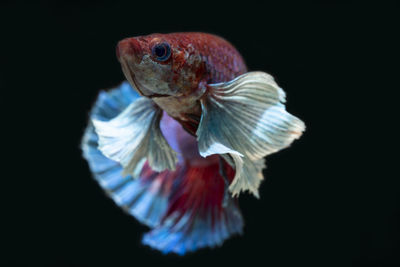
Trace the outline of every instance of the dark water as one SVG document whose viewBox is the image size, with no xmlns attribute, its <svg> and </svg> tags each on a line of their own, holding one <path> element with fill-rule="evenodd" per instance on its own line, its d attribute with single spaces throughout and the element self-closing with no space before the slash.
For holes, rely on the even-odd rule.
<svg viewBox="0 0 400 267">
<path fill-rule="evenodd" d="M 65 265 L 94 265 L 127 266 L 193 264 L 226 266 L 235 263 L 262 266 L 344 266 L 399 264 L 399 190 L 398 176 L 380 163 L 388 154 L 382 150 L 391 147 L 394 131 L 379 113 L 379 104 L 387 100 L 387 92 L 399 86 L 384 87 L 380 82 L 390 76 L 387 71 L 377 74 L 393 60 L 394 37 L 398 32 L 398 6 L 365 6 L 353 4 L 310 4 L 293 6 L 242 2 L 221 4 L 200 2 L 184 3 L 141 1 L 86 2 L 2 2 L 0 6 L 0 103 L 3 110 L 1 131 L 5 136 L 2 142 L 5 169 L 2 175 L 2 232 L 0 240 L 4 244 L 0 261 L 6 266 L 18 263 L 60 266 Z M 203 31 L 221 35 L 234 44 L 244 57 L 250 70 L 262 70 L 272 74 L 287 93 L 287 109 L 306 122 L 307 130 L 303 137 L 290 148 L 268 158 L 260 201 L 244 194 L 240 200 L 246 223 L 244 236 L 230 239 L 219 249 L 202 251 L 182 257 L 161 254 L 139 244 L 141 236 L 147 229 L 118 209 L 91 178 L 86 162 L 80 158 L 79 144 L 87 119 L 87 113 L 99 89 L 112 87 L 122 81 L 123 75 L 115 56 L 115 45 L 121 38 L 157 32 L 172 32 L 176 31 Z M 390 133 L 383 140 L 373 131 L 380 130 Z"/>
</svg>

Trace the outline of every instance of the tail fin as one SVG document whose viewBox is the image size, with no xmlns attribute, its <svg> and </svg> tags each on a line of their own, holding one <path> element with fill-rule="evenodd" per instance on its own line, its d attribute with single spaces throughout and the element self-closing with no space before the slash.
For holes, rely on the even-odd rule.
<svg viewBox="0 0 400 267">
<path fill-rule="evenodd" d="M 98 148 L 98 137 L 89 119 L 89 124 L 85 131 L 82 141 L 81 147 L 84 157 L 88 162 L 94 177 L 109 196 L 115 201 L 115 203 L 144 224 L 153 227 L 158 224 L 162 215 L 166 212 L 168 199 L 161 192 L 162 187 L 160 183 L 163 180 L 161 175 L 157 175 L 149 167 L 141 164 L 133 178 L 131 175 L 125 176 L 122 175 L 123 170 L 120 164 L 104 156 Z M 125 109 L 130 103 L 140 97 L 130 86 L 126 81 L 118 88 L 107 92 L 102 91 L 99 95 L 89 117 L 104 121 L 112 119 Z M 133 179 L 140 177 L 140 179 Z"/>
<path fill-rule="evenodd" d="M 169 202 L 168 209 L 160 224 L 151 231 L 143 236 L 143 243 L 162 251 L 164 253 L 172 252 L 183 255 L 187 252 L 193 251 L 205 247 L 213 247 L 222 245 L 223 241 L 232 235 L 242 233 L 243 225 L 243 220 L 238 206 L 235 199 L 226 194 L 226 188 L 224 179 L 219 171 L 220 167 L 218 162 L 208 166 L 196 166 L 185 165 L 175 172 L 175 186 L 169 198 Z M 226 164 L 223 165 L 228 169 L 230 181 L 234 175 L 233 170 Z M 225 196 L 230 197 L 224 202 Z"/>
<path fill-rule="evenodd" d="M 103 155 L 98 148 L 98 137 L 90 121 L 84 135 L 81 146 L 84 157 L 88 162 L 94 177 L 111 198 L 122 208 L 141 222 L 152 228 L 150 232 L 144 235 L 142 242 L 165 253 L 172 252 L 182 254 L 204 247 L 221 245 L 223 241 L 232 235 L 242 232 L 243 220 L 236 200 L 225 194 L 226 190 L 225 179 L 233 180 L 234 172 L 230 166 L 215 159 L 207 166 L 192 166 L 181 157 L 175 171 L 154 172 L 145 161 L 140 164 L 133 175 L 123 176 L 121 165 Z M 112 119 L 125 109 L 130 103 L 139 97 L 126 81 L 119 88 L 106 92 L 101 92 L 90 114 L 91 119 L 106 120 Z M 220 173 L 222 163 L 224 172 Z M 228 196 L 228 200 L 224 201 L 224 196 Z"/>
</svg>

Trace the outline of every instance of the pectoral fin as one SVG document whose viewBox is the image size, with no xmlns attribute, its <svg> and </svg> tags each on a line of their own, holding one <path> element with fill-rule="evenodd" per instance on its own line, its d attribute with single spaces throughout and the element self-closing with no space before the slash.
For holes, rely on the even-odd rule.
<svg viewBox="0 0 400 267">
<path fill-rule="evenodd" d="M 240 76 L 229 82 L 208 85 L 209 93 L 201 100 L 202 110 L 202 117 L 197 132 L 200 154 L 205 157 L 212 154 L 230 154 L 236 167 L 236 175 L 230 187 L 230 191 L 235 195 L 242 191 L 249 190 L 256 194 L 259 183 L 262 178 L 261 171 L 254 171 L 250 165 L 254 164 L 260 167 L 259 161 L 265 156 L 287 147 L 296 139 L 300 137 L 305 128 L 304 122 L 287 112 L 284 105 L 285 99 L 285 93 L 275 82 L 269 74 L 262 72 L 250 72 Z"/>
<path fill-rule="evenodd" d="M 124 174 L 129 174 L 133 173 L 137 165 L 142 162 L 146 157 L 151 168 L 155 171 L 162 171 L 166 169 L 174 170 L 177 162 L 176 153 L 168 144 L 161 132 L 159 125 L 162 114 L 162 111 L 153 104 L 152 100 L 145 98 L 140 98 L 129 105 L 120 115 L 109 121 L 92 120 L 99 138 L 99 148 L 102 153 L 109 158 L 120 163 L 124 169 Z"/>
</svg>

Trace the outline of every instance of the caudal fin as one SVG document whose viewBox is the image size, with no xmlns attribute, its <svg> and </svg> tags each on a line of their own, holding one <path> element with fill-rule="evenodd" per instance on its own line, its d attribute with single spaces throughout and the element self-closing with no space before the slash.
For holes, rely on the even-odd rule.
<svg viewBox="0 0 400 267">
<path fill-rule="evenodd" d="M 165 253 L 173 252 L 181 255 L 204 247 L 214 247 L 222 244 L 224 240 L 235 234 L 241 234 L 243 227 L 243 220 L 236 200 L 226 193 L 226 180 L 232 181 L 234 174 L 233 169 L 227 164 L 219 160 L 217 156 L 211 156 L 217 159 L 208 165 L 194 166 L 181 157 L 175 171 L 168 170 L 157 172 L 153 171 L 147 162 L 141 162 L 133 174 L 126 176 L 122 175 L 122 167 L 119 163 L 108 158 L 98 149 L 98 137 L 90 121 L 84 135 L 81 146 L 84 157 L 88 162 L 94 177 L 115 203 L 141 222 L 153 229 L 144 235 L 142 242 Z M 101 92 L 90 114 L 91 119 L 107 121 L 115 117 L 139 97 L 126 82 L 118 88 L 107 92 Z M 223 163 L 223 168 L 219 165 Z"/>
<path fill-rule="evenodd" d="M 126 176 L 122 175 L 123 169 L 119 163 L 108 158 L 98 149 L 98 136 L 89 120 L 89 124 L 86 129 L 82 140 L 81 147 L 84 157 L 87 161 L 94 177 L 105 191 L 115 202 L 119 206 L 136 218 L 142 223 L 152 227 L 158 224 L 167 207 L 168 200 L 166 196 L 161 193 L 162 187 L 160 183 L 162 176 L 158 175 L 147 166 L 142 165 L 135 174 Z M 126 81 L 119 88 L 109 91 L 102 91 L 99 95 L 97 100 L 90 114 L 90 118 L 106 121 L 111 119 L 119 114 L 132 102 L 139 98 L 139 96 Z"/>
<path fill-rule="evenodd" d="M 143 237 L 143 243 L 159 250 L 165 253 L 172 252 L 179 254 L 183 254 L 205 247 L 213 247 L 221 245 L 226 239 L 232 235 L 242 233 L 243 225 L 243 219 L 236 200 L 226 193 L 225 181 L 220 172 L 220 163 L 217 162 L 208 166 L 197 166 L 183 165 L 174 173 L 174 177 L 175 184 L 170 196 L 167 211 L 162 220 L 161 223 Z M 233 170 L 228 170 L 229 178 L 233 178 Z M 224 168 L 230 168 L 228 165 L 224 164 Z"/>
</svg>

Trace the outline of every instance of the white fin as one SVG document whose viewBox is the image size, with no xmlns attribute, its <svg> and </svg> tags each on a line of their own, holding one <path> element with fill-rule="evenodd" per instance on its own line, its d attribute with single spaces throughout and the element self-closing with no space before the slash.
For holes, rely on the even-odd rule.
<svg viewBox="0 0 400 267">
<path fill-rule="evenodd" d="M 236 196 L 241 191 L 249 190 L 256 195 L 257 189 L 262 178 L 261 169 L 256 171 L 254 168 L 263 157 L 287 147 L 296 139 L 300 137 L 305 128 L 304 122 L 287 112 L 284 105 L 285 99 L 285 93 L 275 82 L 272 76 L 263 72 L 250 72 L 240 76 L 229 82 L 209 85 L 209 92 L 205 98 L 201 100 L 202 108 L 202 117 L 197 132 L 200 154 L 204 157 L 214 154 L 220 154 L 229 153 L 235 162 L 236 174 L 229 190 Z M 237 153 L 230 152 L 235 150 Z"/>
<path fill-rule="evenodd" d="M 159 125 L 162 111 L 155 106 L 152 100 L 145 98 L 140 98 L 129 105 L 123 112 L 113 119 L 109 121 L 92 120 L 99 138 L 99 148 L 102 153 L 109 158 L 120 163 L 124 168 L 124 175 L 133 173 L 136 166 L 146 158 L 149 162 L 150 167 L 155 171 L 162 171 L 166 169 L 175 170 L 175 166 L 177 162 L 176 153 L 168 144 L 161 132 Z"/>
<path fill-rule="evenodd" d="M 231 192 L 233 197 L 238 196 L 241 191 L 248 191 L 252 193 L 256 198 L 259 198 L 259 194 L 258 189 L 260 184 L 264 177 L 262 171 L 265 166 L 264 158 L 254 161 L 250 161 L 249 159 L 240 157 L 236 154 L 230 154 L 234 162 L 234 164 L 229 163 L 236 168 L 236 173 L 234 178 L 232 182 L 229 187 L 229 191 Z"/>
</svg>

